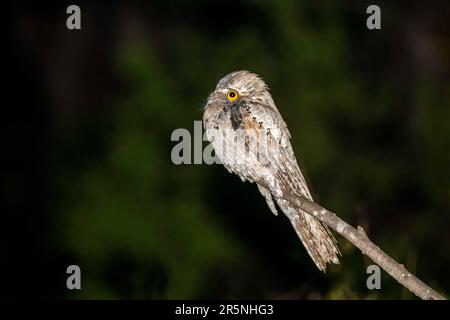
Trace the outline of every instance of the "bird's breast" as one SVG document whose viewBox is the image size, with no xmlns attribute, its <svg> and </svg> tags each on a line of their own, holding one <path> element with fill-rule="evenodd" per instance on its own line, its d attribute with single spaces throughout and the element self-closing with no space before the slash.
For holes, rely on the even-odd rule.
<svg viewBox="0 0 450 320">
<path fill-rule="evenodd" d="M 233 107 L 235 108 L 231 108 L 229 112 L 229 116 L 233 129 L 236 130 L 241 126 L 242 122 L 242 115 L 239 107 Z"/>
<path fill-rule="evenodd" d="M 220 115 L 218 120 L 228 120 L 231 126 L 235 130 L 242 129 L 247 130 L 251 129 L 253 130 L 262 128 L 262 123 L 257 121 L 255 117 L 252 116 L 250 110 L 244 106 L 239 104 L 236 104 L 231 106 L 225 107 Z"/>
</svg>

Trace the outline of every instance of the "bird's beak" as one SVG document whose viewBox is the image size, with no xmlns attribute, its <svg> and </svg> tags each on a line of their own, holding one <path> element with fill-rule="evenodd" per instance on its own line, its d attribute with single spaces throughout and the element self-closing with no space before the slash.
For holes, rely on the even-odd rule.
<svg viewBox="0 0 450 320">
<path fill-rule="evenodd" d="M 209 95 L 205 108 L 207 108 L 215 105 L 224 106 L 226 101 L 225 101 L 223 93 L 215 91 Z"/>
</svg>

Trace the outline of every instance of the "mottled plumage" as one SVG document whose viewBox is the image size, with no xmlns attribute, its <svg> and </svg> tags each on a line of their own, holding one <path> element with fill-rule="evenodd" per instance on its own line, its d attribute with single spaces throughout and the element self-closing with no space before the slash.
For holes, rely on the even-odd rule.
<svg viewBox="0 0 450 320">
<path fill-rule="evenodd" d="M 289 219 L 297 234 L 314 262 L 320 270 L 325 271 L 327 263 L 339 263 L 338 257 L 340 253 L 335 240 L 326 226 L 312 216 L 294 207 L 288 202 L 282 199 L 283 194 L 287 193 L 301 195 L 312 199 L 306 183 L 297 163 L 290 141 L 290 133 L 275 104 L 264 81 L 255 74 L 247 71 L 239 71 L 228 74 L 219 81 L 214 91 L 210 95 L 204 110 L 203 121 L 206 132 L 207 138 L 212 144 L 217 155 L 227 170 L 237 175 L 244 181 L 254 182 L 258 184 L 258 189 L 265 198 L 270 210 L 277 216 L 275 202 Z"/>
</svg>

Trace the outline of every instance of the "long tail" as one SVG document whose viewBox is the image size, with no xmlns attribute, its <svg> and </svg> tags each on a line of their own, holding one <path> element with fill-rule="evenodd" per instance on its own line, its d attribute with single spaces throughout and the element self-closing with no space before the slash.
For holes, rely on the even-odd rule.
<svg viewBox="0 0 450 320">
<path fill-rule="evenodd" d="M 339 256 L 341 255 L 335 239 L 327 227 L 314 217 L 303 211 L 297 209 L 285 200 L 279 199 L 277 202 L 279 206 L 289 219 L 297 234 L 310 256 L 316 265 L 321 271 L 326 272 L 327 263 L 339 264 Z"/>
</svg>

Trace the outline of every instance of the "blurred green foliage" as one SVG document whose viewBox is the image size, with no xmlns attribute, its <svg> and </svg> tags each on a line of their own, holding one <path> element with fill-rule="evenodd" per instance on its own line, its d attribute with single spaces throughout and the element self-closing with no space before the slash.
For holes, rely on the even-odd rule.
<svg viewBox="0 0 450 320">
<path fill-rule="evenodd" d="M 120 84 L 112 103 L 108 103 L 97 116 L 81 118 L 72 128 L 74 138 L 68 142 L 56 136 L 57 158 L 63 159 L 57 172 L 56 184 L 60 197 L 54 206 L 58 216 L 58 235 L 52 240 L 67 259 L 80 265 L 83 273 L 83 290 L 75 292 L 60 291 L 65 298 L 231 298 L 374 299 L 413 298 L 410 294 L 383 272 L 381 291 L 370 292 L 366 287 L 366 266 L 371 263 L 345 240 L 338 238 L 343 254 L 341 265 L 331 266 L 326 276 L 317 271 L 285 218 L 272 216 L 254 185 L 242 183 L 219 166 L 172 164 L 170 135 L 175 128 L 185 128 L 193 132 L 193 120 L 201 120 L 203 103 L 220 78 L 231 71 L 245 69 L 261 74 L 270 87 L 275 101 L 291 131 L 293 146 L 317 201 L 354 225 L 363 225 L 377 244 L 438 290 L 449 290 L 450 284 L 446 266 L 450 265 L 449 233 L 450 187 L 449 157 L 450 143 L 450 94 L 448 78 L 433 69 L 420 68 L 417 61 L 398 59 L 396 28 L 400 28 L 402 8 L 386 4 L 382 31 L 370 32 L 365 29 L 365 7 L 329 1 L 252 1 L 223 6 L 203 1 L 166 3 L 160 0 L 150 5 L 134 4 L 116 8 L 118 15 L 110 68 Z"/>
</svg>

